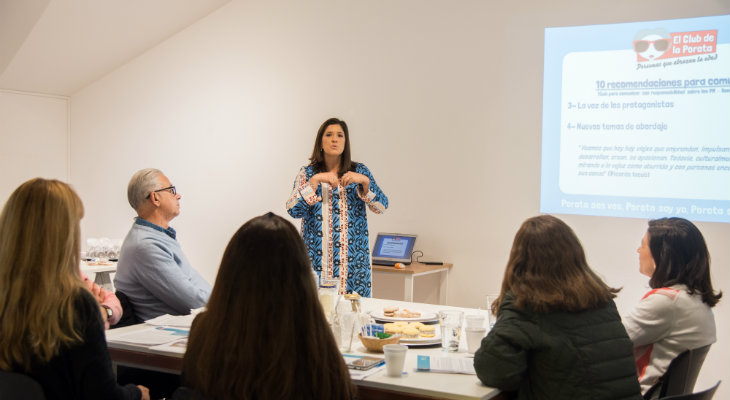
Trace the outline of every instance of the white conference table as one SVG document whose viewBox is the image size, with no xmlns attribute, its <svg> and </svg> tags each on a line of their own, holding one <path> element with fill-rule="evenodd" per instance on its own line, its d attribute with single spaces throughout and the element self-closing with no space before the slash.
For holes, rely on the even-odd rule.
<svg viewBox="0 0 730 400">
<path fill-rule="evenodd" d="M 440 346 L 416 347 L 409 348 L 404 369 L 408 374 L 396 378 L 387 376 L 384 368 L 374 374 L 353 382 L 358 386 L 359 398 L 363 400 L 372 399 L 427 399 L 431 398 L 448 399 L 504 399 L 498 389 L 484 386 L 475 375 L 453 374 L 415 371 L 417 355 L 442 356 L 463 358 L 472 356 L 466 352 L 465 336 L 463 335 L 458 353 L 444 353 Z M 148 328 L 148 324 L 139 324 L 107 331 L 107 340 L 111 358 L 115 364 L 172 373 L 181 373 L 183 353 L 152 349 L 148 346 L 115 341 L 116 337 L 137 330 Z M 362 299 L 362 312 L 378 311 L 387 306 L 396 306 L 422 312 L 437 312 L 438 310 L 453 309 L 464 311 L 465 315 L 474 314 L 486 315 L 486 311 L 482 310 L 379 299 Z M 350 354 L 359 355 L 374 355 L 382 357 L 382 353 L 369 353 L 355 336 Z"/>
</svg>

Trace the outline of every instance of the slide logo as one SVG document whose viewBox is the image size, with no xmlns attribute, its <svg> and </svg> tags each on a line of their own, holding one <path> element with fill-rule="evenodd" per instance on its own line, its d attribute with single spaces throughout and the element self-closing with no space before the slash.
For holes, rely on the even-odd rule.
<svg viewBox="0 0 730 400">
<path fill-rule="evenodd" d="M 670 33 L 663 29 L 655 29 L 653 30 L 642 30 L 637 33 L 633 42 L 633 48 L 637 55 L 637 61 L 642 62 L 648 62 L 661 59 L 673 58 L 715 53 L 717 48 L 717 30 L 708 30 Z"/>
</svg>

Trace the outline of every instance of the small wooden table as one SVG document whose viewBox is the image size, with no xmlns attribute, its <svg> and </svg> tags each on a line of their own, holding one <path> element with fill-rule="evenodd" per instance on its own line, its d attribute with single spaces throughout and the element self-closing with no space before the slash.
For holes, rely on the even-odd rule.
<svg viewBox="0 0 730 400">
<path fill-rule="evenodd" d="M 393 266 L 388 266 L 373 264 L 371 270 L 396 276 L 402 276 L 404 279 L 404 301 L 413 303 L 414 281 L 415 277 L 438 273 L 440 274 L 439 297 L 439 304 L 447 304 L 448 288 L 448 275 L 450 270 L 454 265 L 450 263 L 445 263 L 441 265 L 428 265 L 417 262 L 413 262 L 404 269 L 397 269 Z"/>
</svg>

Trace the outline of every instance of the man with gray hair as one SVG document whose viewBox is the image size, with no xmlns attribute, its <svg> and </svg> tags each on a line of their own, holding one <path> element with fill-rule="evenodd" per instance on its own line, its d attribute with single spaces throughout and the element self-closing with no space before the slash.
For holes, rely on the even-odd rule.
<svg viewBox="0 0 730 400">
<path fill-rule="evenodd" d="M 178 315 L 189 314 L 191 309 L 202 307 L 206 304 L 211 292 L 211 287 L 191 265 L 183 253 L 173 228 L 169 226 L 170 221 L 179 215 L 181 195 L 177 193 L 176 188 L 160 170 L 150 168 L 139 171 L 132 176 L 127 188 L 128 200 L 131 206 L 138 214 L 123 243 L 114 282 L 116 289 L 128 297 L 138 318 L 146 320 L 165 314 Z"/>
</svg>

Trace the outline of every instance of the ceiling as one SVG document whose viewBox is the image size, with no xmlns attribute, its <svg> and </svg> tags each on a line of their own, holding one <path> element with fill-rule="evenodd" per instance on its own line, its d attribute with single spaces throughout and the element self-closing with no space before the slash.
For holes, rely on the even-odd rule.
<svg viewBox="0 0 730 400">
<path fill-rule="evenodd" d="M 0 0 L 0 89 L 68 96 L 105 75 L 219 8 L 231 0 Z"/>
</svg>

